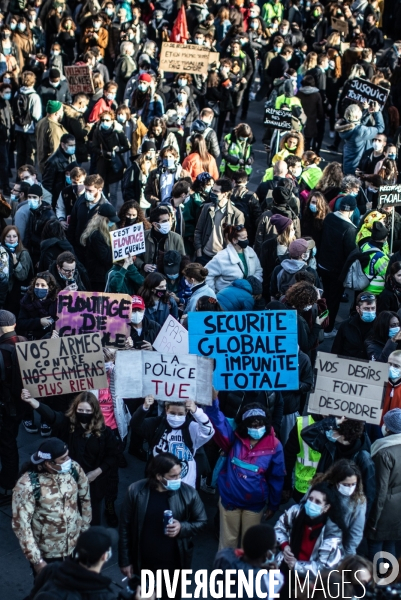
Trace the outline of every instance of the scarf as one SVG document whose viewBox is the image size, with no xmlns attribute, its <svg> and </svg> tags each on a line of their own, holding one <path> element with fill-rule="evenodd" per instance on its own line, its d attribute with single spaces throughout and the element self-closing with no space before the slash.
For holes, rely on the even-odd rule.
<svg viewBox="0 0 401 600">
<path fill-rule="evenodd" d="M 401 444 L 401 433 L 397 434 L 392 434 L 381 439 L 376 440 L 372 445 L 370 450 L 372 458 L 376 454 L 383 449 L 397 445 Z"/>
<path fill-rule="evenodd" d="M 308 538 L 311 540 L 316 540 L 319 536 L 321 534 L 322 528 L 326 523 L 328 517 L 326 512 L 319 517 L 312 519 L 307 515 L 304 508 L 302 507 L 293 522 L 293 523 L 290 541 L 291 550 L 296 558 L 299 556 L 305 527 L 313 527 Z M 315 527 L 319 525 L 322 526 Z"/>
</svg>

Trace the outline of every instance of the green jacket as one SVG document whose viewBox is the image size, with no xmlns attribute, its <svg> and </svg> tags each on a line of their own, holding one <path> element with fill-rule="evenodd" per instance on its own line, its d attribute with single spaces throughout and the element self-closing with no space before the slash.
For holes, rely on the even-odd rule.
<svg viewBox="0 0 401 600">
<path fill-rule="evenodd" d="M 284 11 L 284 7 L 282 3 L 273 4 L 273 2 L 268 2 L 263 5 L 262 10 L 262 18 L 266 23 L 270 23 L 274 17 L 278 17 L 280 21 L 282 20 Z"/>
<path fill-rule="evenodd" d="M 193 237 L 195 231 L 195 227 L 205 201 L 204 197 L 198 192 L 196 192 L 191 194 L 188 200 L 184 203 L 183 208 L 182 216 L 185 222 L 185 233 L 184 237 Z"/>
<path fill-rule="evenodd" d="M 388 252 L 388 245 L 384 244 L 382 249 L 376 248 L 374 241 L 366 241 L 361 247 L 361 252 L 367 252 L 372 249 L 372 252 L 369 258 L 369 264 L 363 269 L 365 274 L 371 279 L 370 284 L 363 291 L 369 292 L 378 296 L 384 289 L 386 272 L 387 270 L 390 258 Z"/>
<path fill-rule="evenodd" d="M 117 293 L 133 295 L 138 293 L 139 288 L 143 284 L 144 278 L 139 272 L 135 264 L 130 265 L 127 269 L 118 264 L 114 264 L 107 275 L 106 291 L 110 293 Z"/>
<path fill-rule="evenodd" d="M 321 178 L 323 173 L 319 167 L 315 165 L 311 165 L 306 167 L 302 173 L 300 179 L 300 183 L 304 182 L 309 190 L 313 190 Z"/>
</svg>

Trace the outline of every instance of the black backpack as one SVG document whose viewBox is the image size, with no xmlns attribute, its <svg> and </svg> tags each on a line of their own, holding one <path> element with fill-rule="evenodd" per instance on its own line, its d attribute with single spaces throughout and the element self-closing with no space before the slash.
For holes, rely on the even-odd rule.
<svg viewBox="0 0 401 600">
<path fill-rule="evenodd" d="M 287 291 L 296 281 L 295 277 L 298 272 L 292 273 L 287 272 L 283 267 L 279 272 L 277 276 L 277 286 L 280 293 L 280 296 L 285 294 Z M 307 269 L 307 265 L 305 263 L 300 270 L 303 271 Z"/>
<path fill-rule="evenodd" d="M 32 121 L 32 116 L 30 110 L 30 94 L 24 94 L 20 92 L 15 97 L 13 103 L 13 114 L 15 122 L 18 126 L 23 127 L 30 125 Z"/>
</svg>

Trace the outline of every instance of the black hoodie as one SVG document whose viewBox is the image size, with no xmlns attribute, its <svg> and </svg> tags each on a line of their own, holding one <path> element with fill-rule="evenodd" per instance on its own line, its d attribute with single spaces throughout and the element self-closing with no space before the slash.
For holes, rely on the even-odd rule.
<svg viewBox="0 0 401 600">
<path fill-rule="evenodd" d="M 101 574 L 96 573 L 85 568 L 71 558 L 67 558 L 65 561 L 52 563 L 46 566 L 39 574 L 36 579 L 31 593 L 27 600 L 116 600 L 118 593 L 117 588 L 114 592 L 111 587 L 112 582 L 110 578 L 106 577 Z"/>
</svg>

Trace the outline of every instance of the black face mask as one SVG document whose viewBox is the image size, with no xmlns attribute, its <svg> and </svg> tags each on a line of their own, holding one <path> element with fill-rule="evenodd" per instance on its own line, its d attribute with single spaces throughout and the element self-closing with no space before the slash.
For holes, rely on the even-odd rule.
<svg viewBox="0 0 401 600">
<path fill-rule="evenodd" d="M 138 219 L 137 217 L 133 218 L 128 218 L 127 216 L 125 220 L 127 226 L 128 225 L 132 225 L 137 223 Z"/>
<path fill-rule="evenodd" d="M 93 413 L 89 414 L 85 413 L 81 413 L 77 412 L 76 415 L 77 420 L 82 424 L 89 424 L 91 421 L 93 417 Z"/>
<path fill-rule="evenodd" d="M 240 247 L 240 248 L 244 249 L 249 246 L 249 240 L 238 240 L 237 242 Z"/>
</svg>

